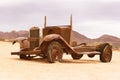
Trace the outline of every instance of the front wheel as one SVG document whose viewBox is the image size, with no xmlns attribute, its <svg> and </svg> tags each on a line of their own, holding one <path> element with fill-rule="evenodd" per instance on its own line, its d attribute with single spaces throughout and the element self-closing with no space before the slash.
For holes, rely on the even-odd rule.
<svg viewBox="0 0 120 80">
<path fill-rule="evenodd" d="M 19 57 L 21 59 L 29 59 L 34 58 L 32 56 L 25 54 L 20 54 Z M 30 51 L 32 49 L 28 48 L 25 48 L 20 51 Z"/>
<path fill-rule="evenodd" d="M 48 60 L 50 63 L 54 63 L 56 60 L 60 62 L 62 61 L 63 51 L 62 45 L 58 42 L 56 41 L 52 41 L 48 46 L 48 53 L 47 51 Z"/>
<path fill-rule="evenodd" d="M 105 62 L 110 62 L 112 58 L 112 49 L 110 45 L 108 44 L 106 45 L 105 45 L 101 52 L 100 57 L 100 61 Z"/>
<path fill-rule="evenodd" d="M 21 59 L 27 59 L 27 56 L 24 54 L 20 54 L 19 57 Z"/>
</svg>

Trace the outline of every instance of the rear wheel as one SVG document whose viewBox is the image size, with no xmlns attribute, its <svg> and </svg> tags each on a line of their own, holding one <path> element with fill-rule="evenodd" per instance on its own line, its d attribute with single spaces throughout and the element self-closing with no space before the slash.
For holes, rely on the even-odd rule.
<svg viewBox="0 0 120 80">
<path fill-rule="evenodd" d="M 81 54 L 71 53 L 72 58 L 75 60 L 77 60 L 83 57 L 83 54 Z"/>
<path fill-rule="evenodd" d="M 105 62 L 110 62 L 112 58 L 112 50 L 110 45 L 108 44 L 104 45 L 104 49 L 103 47 L 101 54 L 100 55 L 100 61 Z"/>
<path fill-rule="evenodd" d="M 48 61 L 51 63 L 55 63 L 53 62 L 57 61 L 61 62 L 62 61 L 63 51 L 62 45 L 58 42 L 56 41 L 51 42 L 48 46 L 48 53 L 47 51 Z"/>
<path fill-rule="evenodd" d="M 96 54 L 88 54 L 88 57 L 93 58 L 95 55 Z"/>
</svg>

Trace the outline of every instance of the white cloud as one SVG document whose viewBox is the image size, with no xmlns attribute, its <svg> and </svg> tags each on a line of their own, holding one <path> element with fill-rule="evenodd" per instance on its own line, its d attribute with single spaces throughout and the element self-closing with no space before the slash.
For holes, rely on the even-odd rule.
<svg viewBox="0 0 120 80">
<path fill-rule="evenodd" d="M 120 0 L 98 0 L 96 1 L 103 2 L 107 2 L 105 3 L 112 2 L 120 2 Z"/>
<path fill-rule="evenodd" d="M 80 26 L 73 27 L 73 29 L 80 33 L 84 34 L 88 37 L 90 38 L 94 38 L 99 37 L 104 34 L 114 35 L 115 36 L 120 37 L 119 31 L 120 32 L 119 28 L 120 24 L 119 21 L 111 20 L 97 20 L 95 21 L 91 21 L 81 22 L 80 24 L 76 24 Z"/>
<path fill-rule="evenodd" d="M 0 0 L 0 6 L 10 6 L 17 5 L 22 3 L 26 3 L 32 0 Z"/>
<path fill-rule="evenodd" d="M 80 33 L 84 34 L 89 37 L 93 38 L 98 37 L 103 34 L 111 34 L 120 37 L 118 28 L 120 25 L 120 8 L 120 1 L 116 0 L 2 0 L 4 1 L 0 1 L 0 30 L 7 31 L 13 30 L 14 29 L 16 30 L 25 29 L 29 30 L 28 29 L 33 26 L 39 26 L 40 24 L 40 27 L 43 26 L 43 17 L 46 15 L 48 19 L 48 25 L 50 25 L 69 24 L 69 18 L 70 14 L 73 14 L 73 29 Z"/>
</svg>

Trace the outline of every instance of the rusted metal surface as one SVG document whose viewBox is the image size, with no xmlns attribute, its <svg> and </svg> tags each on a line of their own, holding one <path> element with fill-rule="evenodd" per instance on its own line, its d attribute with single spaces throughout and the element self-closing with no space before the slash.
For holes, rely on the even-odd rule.
<svg viewBox="0 0 120 80">
<path fill-rule="evenodd" d="M 15 52 L 11 52 L 11 55 L 18 55 L 25 54 L 27 55 L 32 54 L 30 55 L 35 54 L 37 54 L 35 55 L 40 54 L 41 54 L 41 50 L 34 50 L 30 51 L 25 51 Z"/>
<path fill-rule="evenodd" d="M 58 43 L 62 44 L 63 48 L 65 48 L 66 51 L 71 54 L 71 53 L 80 54 L 98 54 L 102 53 L 100 52 L 102 48 L 103 44 L 101 44 L 94 46 L 86 46 L 86 44 L 82 46 L 80 45 L 79 45 L 72 47 L 59 35 L 57 34 L 52 34 L 45 36 L 42 43 L 41 42 L 40 49 L 42 49 L 45 45 L 49 45 L 50 42 L 55 41 L 60 42 Z M 46 49 L 45 47 L 43 50 Z"/>
<path fill-rule="evenodd" d="M 44 28 L 43 29 L 43 37 L 47 36 L 45 35 L 53 34 L 57 34 L 61 35 L 70 45 L 71 32 L 71 30 L 70 25 L 67 25 L 63 26 L 49 26 L 51 27 L 48 26 Z"/>
<path fill-rule="evenodd" d="M 85 54 L 89 55 L 87 56 L 92 58 L 93 57 L 97 54 L 98 55 L 100 55 L 100 61 L 105 62 L 110 62 L 112 57 L 112 48 L 108 43 L 104 43 L 99 45 L 93 46 L 87 46 L 87 44 L 85 43 L 79 44 L 78 45 L 76 41 L 72 42 L 72 44 L 70 44 L 71 42 L 72 23 L 72 17 L 71 15 L 70 24 L 71 25 L 54 26 L 46 26 L 46 18 L 45 16 L 45 21 L 43 31 L 42 30 L 43 34 L 43 38 L 44 39 L 40 40 L 40 29 L 38 27 L 34 27 L 30 29 L 30 35 L 28 39 L 27 39 L 29 42 L 30 46 L 28 48 L 24 48 L 19 51 L 21 52 L 12 52 L 11 55 L 19 55 L 21 59 L 24 59 L 30 57 L 30 55 L 36 54 L 34 55 L 44 57 L 46 58 L 47 57 L 49 62 L 53 62 L 57 59 L 59 60 L 57 61 L 62 61 L 62 54 L 65 53 L 71 54 L 72 58 L 74 59 L 78 59 L 82 58 L 83 54 Z"/>
<path fill-rule="evenodd" d="M 30 44 L 27 38 L 25 37 L 19 37 L 15 39 L 12 44 L 14 45 L 17 41 L 20 45 L 20 50 L 27 48 L 29 48 Z"/>
<path fill-rule="evenodd" d="M 30 48 L 34 48 L 39 46 L 40 38 L 40 29 L 37 27 L 32 27 L 30 30 L 30 35 L 29 39 L 30 43 Z"/>
<path fill-rule="evenodd" d="M 89 52 L 96 51 L 96 47 L 92 46 L 84 46 L 80 47 L 82 46 L 76 46 L 78 47 L 73 47 L 74 50 L 78 52 Z"/>
</svg>

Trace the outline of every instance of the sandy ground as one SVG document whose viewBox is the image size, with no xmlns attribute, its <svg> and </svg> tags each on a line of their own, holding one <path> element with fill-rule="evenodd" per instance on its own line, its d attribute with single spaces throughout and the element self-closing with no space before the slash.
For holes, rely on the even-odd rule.
<svg viewBox="0 0 120 80">
<path fill-rule="evenodd" d="M 120 80 L 120 52 L 114 51 L 113 53 L 113 57 L 111 62 L 109 63 L 103 63 L 99 61 L 99 56 L 96 55 L 94 58 L 88 58 L 85 54 L 81 60 L 72 60 L 71 56 L 69 55 L 64 55 L 62 63 L 57 62 L 53 64 L 48 63 L 47 60 L 39 59 L 41 58 L 37 59 L 37 58 L 32 60 L 21 60 L 17 57 L 19 56 L 12 56 L 11 57 L 10 52 L 14 51 L 18 51 L 19 49 L 19 44 L 12 45 L 11 43 L 7 42 L 0 42 L 0 76 L 0 80 Z"/>
</svg>

